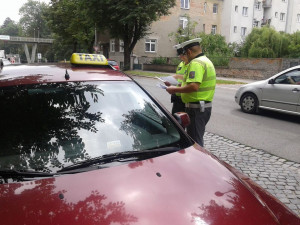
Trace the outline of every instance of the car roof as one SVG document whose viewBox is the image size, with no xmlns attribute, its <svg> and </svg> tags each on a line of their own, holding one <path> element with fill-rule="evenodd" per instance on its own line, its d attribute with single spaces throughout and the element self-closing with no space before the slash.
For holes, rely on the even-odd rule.
<svg viewBox="0 0 300 225">
<path fill-rule="evenodd" d="M 4 67 L 0 73 L 0 87 L 20 85 L 45 83 L 60 82 L 85 81 L 105 81 L 112 80 L 125 81 L 132 80 L 131 78 L 120 71 L 113 70 L 110 66 L 97 67 L 93 66 L 78 67 L 74 67 L 68 64 L 54 64 L 52 65 L 22 65 L 18 66 Z M 69 75 L 69 79 L 65 78 Z"/>
</svg>

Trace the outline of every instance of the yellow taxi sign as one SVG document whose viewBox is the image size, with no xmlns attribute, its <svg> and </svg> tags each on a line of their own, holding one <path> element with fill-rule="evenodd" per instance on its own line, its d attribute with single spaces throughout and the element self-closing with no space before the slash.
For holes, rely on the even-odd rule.
<svg viewBox="0 0 300 225">
<path fill-rule="evenodd" d="M 73 53 L 70 60 L 71 64 L 78 65 L 109 65 L 107 60 L 106 57 L 100 54 L 95 54 L 77 53 Z"/>
</svg>

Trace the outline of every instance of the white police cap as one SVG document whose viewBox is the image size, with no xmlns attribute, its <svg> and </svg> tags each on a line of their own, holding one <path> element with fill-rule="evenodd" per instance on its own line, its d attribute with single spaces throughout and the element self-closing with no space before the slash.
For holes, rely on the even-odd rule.
<svg viewBox="0 0 300 225">
<path fill-rule="evenodd" d="M 186 50 L 194 46 L 199 45 L 200 45 L 200 44 L 202 40 L 201 38 L 196 38 L 182 43 L 180 44 L 183 49 Z"/>
<path fill-rule="evenodd" d="M 179 45 L 172 46 L 177 50 L 177 54 L 179 55 L 183 54 L 183 47 L 182 49 L 181 44 L 177 44 Z"/>
</svg>

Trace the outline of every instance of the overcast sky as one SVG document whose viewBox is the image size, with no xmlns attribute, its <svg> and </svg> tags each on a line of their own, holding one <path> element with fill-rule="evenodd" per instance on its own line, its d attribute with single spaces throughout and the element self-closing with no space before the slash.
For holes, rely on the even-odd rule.
<svg viewBox="0 0 300 225">
<path fill-rule="evenodd" d="M 8 17 L 16 22 L 18 22 L 20 18 L 19 11 L 19 9 L 29 0 L 0 0 L 0 26 L 4 24 L 3 23 L 7 17 Z M 38 1 L 48 3 L 51 1 L 49 0 L 40 0 Z"/>
</svg>

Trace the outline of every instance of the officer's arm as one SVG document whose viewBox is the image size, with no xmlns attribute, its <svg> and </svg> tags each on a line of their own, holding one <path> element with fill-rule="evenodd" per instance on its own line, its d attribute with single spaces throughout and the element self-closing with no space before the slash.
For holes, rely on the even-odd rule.
<svg viewBox="0 0 300 225">
<path fill-rule="evenodd" d="M 178 80 L 178 79 L 183 80 L 184 76 L 185 75 L 177 74 L 176 74 L 172 76 L 174 77 L 174 78 Z"/>
<path fill-rule="evenodd" d="M 188 83 L 188 84 L 182 87 L 177 87 L 171 86 L 166 89 L 168 93 L 172 94 L 177 93 L 188 93 L 195 92 L 199 90 L 200 83 L 192 82 L 193 83 Z"/>
</svg>

